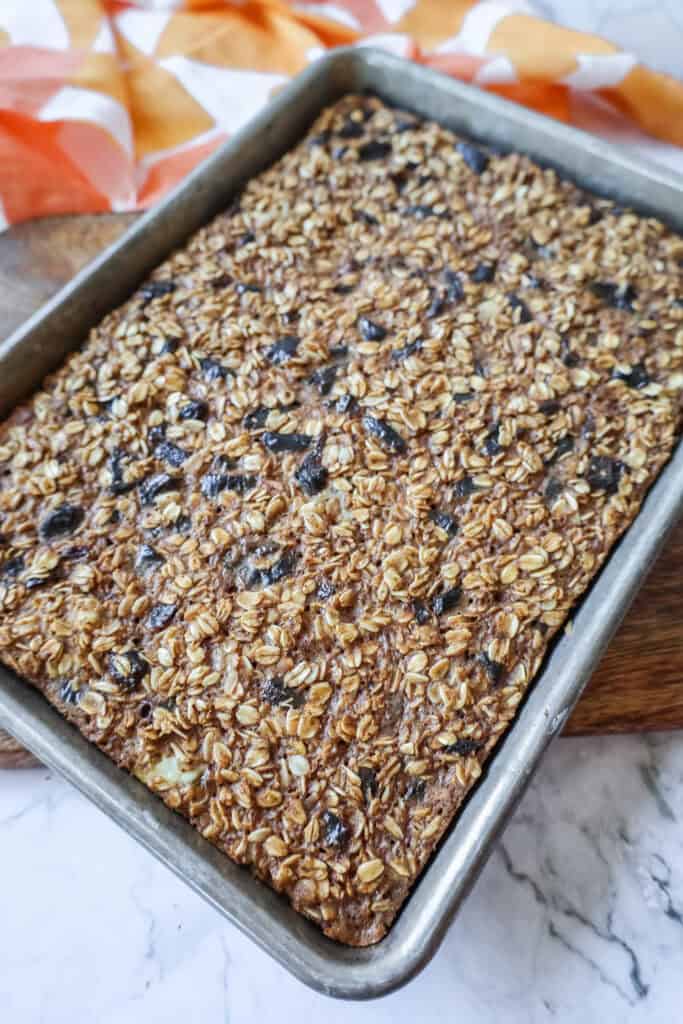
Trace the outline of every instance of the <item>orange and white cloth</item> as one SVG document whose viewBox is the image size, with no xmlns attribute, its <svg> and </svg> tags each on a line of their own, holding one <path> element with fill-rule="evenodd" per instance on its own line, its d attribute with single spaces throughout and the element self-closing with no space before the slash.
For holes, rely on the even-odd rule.
<svg viewBox="0 0 683 1024">
<path fill-rule="evenodd" d="M 257 0 L 0 0 L 0 228 L 27 218 L 54 213 L 136 209 L 149 205 L 248 119 L 280 85 L 327 49 L 350 44 L 379 46 L 497 92 L 556 117 L 635 144 L 661 140 L 656 154 L 666 157 L 683 145 L 683 83 L 639 65 L 636 58 L 598 37 L 575 32 L 535 17 L 532 3 L 521 0 L 332 0 L 328 2 Z"/>
</svg>

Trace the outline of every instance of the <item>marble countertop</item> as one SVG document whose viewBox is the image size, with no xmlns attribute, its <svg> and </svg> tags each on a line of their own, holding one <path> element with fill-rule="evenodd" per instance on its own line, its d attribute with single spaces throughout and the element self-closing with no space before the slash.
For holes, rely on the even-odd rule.
<svg viewBox="0 0 683 1024">
<path fill-rule="evenodd" d="M 334 1002 L 307 990 L 262 953 L 67 784 L 45 769 L 0 773 L 0 843 L 3 877 L 0 894 L 0 1015 L 10 1024 L 163 1024 L 184 1020 L 246 1024 L 262 1017 L 285 1022 L 324 1018 L 327 1024 L 397 1024 L 458 1019 L 473 1024 L 537 1024 L 545 1021 L 584 1024 L 600 1020 L 670 1024 L 681 1019 L 680 982 L 683 965 L 683 734 L 557 740 L 431 966 L 404 990 L 368 1005 Z M 659 68 L 683 76 L 683 5 L 674 0 L 536 0 L 536 10 L 576 28 L 602 32 Z"/>
</svg>

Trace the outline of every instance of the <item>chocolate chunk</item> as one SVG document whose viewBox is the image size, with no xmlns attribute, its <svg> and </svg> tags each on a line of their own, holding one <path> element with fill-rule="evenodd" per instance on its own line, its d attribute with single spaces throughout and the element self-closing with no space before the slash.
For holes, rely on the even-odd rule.
<svg viewBox="0 0 683 1024">
<path fill-rule="evenodd" d="M 240 248 L 255 241 L 255 235 L 251 232 L 247 232 L 240 236 L 237 241 L 237 247 Z"/>
<path fill-rule="evenodd" d="M 487 283 L 492 281 L 495 276 L 495 265 L 487 263 L 479 263 L 470 274 L 471 280 L 476 283 Z"/>
<path fill-rule="evenodd" d="M 300 342 L 299 338 L 293 335 L 287 335 L 277 340 L 267 351 L 266 355 L 269 361 L 274 365 L 282 365 L 286 363 L 296 355 L 297 349 Z"/>
<path fill-rule="evenodd" d="M 426 784 L 424 780 L 412 777 L 409 781 L 405 791 L 405 798 L 412 800 L 421 801 L 425 795 L 426 789 Z"/>
<path fill-rule="evenodd" d="M 240 296 L 247 293 L 261 293 L 263 289 L 258 285 L 254 283 L 244 282 L 238 282 L 236 286 L 236 293 Z"/>
<path fill-rule="evenodd" d="M 621 476 L 627 468 L 622 461 L 606 456 L 595 456 L 590 461 L 586 478 L 592 491 L 604 491 L 608 494 L 614 494 L 618 492 Z"/>
<path fill-rule="evenodd" d="M 467 403 L 475 398 L 475 394 L 468 392 L 457 392 L 453 394 L 453 401 L 459 404 Z"/>
<path fill-rule="evenodd" d="M 403 361 L 421 350 L 424 340 L 419 338 L 398 349 L 393 350 L 391 354 L 392 361 L 396 362 Z"/>
<path fill-rule="evenodd" d="M 225 489 L 234 492 L 242 494 L 246 493 L 254 488 L 258 482 L 256 476 L 250 475 L 228 474 L 225 478 Z"/>
<path fill-rule="evenodd" d="M 617 309 L 629 312 L 633 312 L 633 303 L 637 297 L 637 291 L 631 284 L 621 285 L 614 283 L 597 281 L 590 285 L 591 290 L 596 297 Z"/>
<path fill-rule="evenodd" d="M 264 426 L 269 414 L 272 410 L 264 406 L 259 406 L 244 416 L 243 423 L 248 430 L 253 430 L 258 429 Z"/>
<path fill-rule="evenodd" d="M 572 351 L 568 337 L 566 335 L 561 338 L 560 345 L 560 353 L 563 364 L 569 368 L 573 368 L 579 365 L 580 359 L 578 355 Z"/>
<path fill-rule="evenodd" d="M 647 386 L 652 381 L 643 363 L 641 362 L 634 365 L 629 372 L 615 371 L 612 376 L 616 379 L 622 380 L 629 387 L 633 389 L 639 390 Z"/>
<path fill-rule="evenodd" d="M 23 582 L 27 590 L 32 590 L 45 585 L 58 579 L 60 575 L 60 563 L 48 572 L 40 575 L 30 577 Z"/>
<path fill-rule="evenodd" d="M 358 327 L 362 336 L 365 341 L 374 342 L 382 341 L 386 336 L 387 332 L 385 328 L 365 316 L 360 316 L 358 322 Z"/>
<path fill-rule="evenodd" d="M 185 514 L 180 514 L 173 524 L 174 531 L 186 533 L 191 527 L 191 517 Z"/>
<path fill-rule="evenodd" d="M 432 217 L 438 217 L 443 215 L 437 213 L 432 205 L 418 204 L 407 206 L 404 211 L 406 214 L 414 216 L 416 219 L 423 220 Z"/>
<path fill-rule="evenodd" d="M 552 455 L 546 460 L 545 465 L 550 466 L 554 464 L 566 455 L 573 451 L 575 446 L 575 439 L 570 435 L 565 435 L 560 438 Z"/>
<path fill-rule="evenodd" d="M 331 133 L 328 129 L 318 134 L 309 138 L 308 145 L 310 148 L 321 147 L 327 144 L 331 137 Z"/>
<path fill-rule="evenodd" d="M 383 159 L 389 155 L 392 151 L 391 143 L 376 140 L 372 140 L 359 147 L 358 152 L 358 156 L 361 161 L 365 162 Z"/>
<path fill-rule="evenodd" d="M 462 300 L 465 294 L 464 288 L 460 274 L 447 267 L 444 271 L 444 277 L 446 281 L 448 289 L 447 293 L 447 297 L 450 302 L 456 303 Z"/>
<path fill-rule="evenodd" d="M 455 483 L 453 494 L 456 499 L 466 499 L 478 489 L 470 476 L 466 475 Z"/>
<path fill-rule="evenodd" d="M 468 167 L 477 174 L 483 173 L 487 168 L 489 161 L 488 155 L 478 148 L 470 143 L 466 142 L 458 142 L 455 147 L 457 151 L 463 158 Z"/>
<path fill-rule="evenodd" d="M 325 810 L 321 816 L 321 822 L 323 830 L 323 840 L 326 845 L 331 846 L 340 846 L 344 844 L 348 838 L 349 834 L 348 828 L 344 825 L 340 818 L 330 810 Z"/>
<path fill-rule="evenodd" d="M 462 756 L 468 756 L 482 748 L 483 744 L 470 738 L 461 738 L 444 748 L 447 753 Z"/>
<path fill-rule="evenodd" d="M 549 477 L 544 489 L 544 499 L 548 504 L 552 504 L 561 494 L 564 488 L 562 482 L 556 478 L 552 477 Z"/>
<path fill-rule="evenodd" d="M 508 302 L 513 311 L 519 311 L 519 323 L 524 324 L 530 322 L 533 318 L 530 311 L 522 299 L 513 292 L 507 294 Z"/>
<path fill-rule="evenodd" d="M 273 585 L 293 573 L 296 561 L 296 552 L 289 548 L 269 569 L 250 569 L 244 578 L 245 584 L 249 589 Z"/>
<path fill-rule="evenodd" d="M 379 790 L 376 773 L 374 769 L 366 766 L 361 766 L 358 770 L 358 774 L 360 778 L 362 792 L 367 803 L 372 797 L 376 796 Z"/>
<path fill-rule="evenodd" d="M 147 442 L 151 449 L 155 447 L 165 439 L 167 427 L 167 425 L 165 422 L 155 425 L 148 430 L 147 435 Z M 123 453 L 120 453 L 120 449 L 115 449 L 115 454 L 119 451 L 119 458 L 123 457 Z M 114 460 L 114 454 L 112 457 L 112 464 Z"/>
<path fill-rule="evenodd" d="M 432 605 L 434 613 L 439 616 L 448 612 L 457 606 L 462 595 L 462 588 L 459 586 L 455 586 L 444 592 L 433 599 Z"/>
<path fill-rule="evenodd" d="M 140 295 L 146 304 L 153 299 L 169 294 L 175 290 L 176 284 L 170 280 L 157 280 L 143 284 L 140 289 Z"/>
<path fill-rule="evenodd" d="M 181 421 L 190 420 L 207 421 L 209 414 L 209 406 L 207 402 L 202 400 L 194 400 L 180 408 L 178 416 Z"/>
<path fill-rule="evenodd" d="M 458 523 L 456 519 L 446 512 L 434 508 L 429 515 L 430 520 L 440 529 L 447 533 L 451 537 L 457 533 L 458 527 Z"/>
<path fill-rule="evenodd" d="M 265 702 L 272 705 L 278 705 L 287 702 L 291 702 L 295 707 L 301 705 L 303 701 L 299 694 L 295 691 L 286 686 L 282 678 L 276 676 L 267 679 L 262 683 L 260 693 L 261 699 Z"/>
<path fill-rule="evenodd" d="M 551 399 L 540 402 L 538 406 L 538 411 L 544 415 L 551 416 L 559 412 L 561 407 L 559 402 L 555 399 Z"/>
<path fill-rule="evenodd" d="M 80 507 L 65 502 L 46 516 L 42 521 L 39 528 L 39 535 L 43 541 L 47 541 L 60 538 L 76 531 L 85 520 L 85 511 Z"/>
<path fill-rule="evenodd" d="M 406 443 L 399 433 L 384 420 L 367 414 L 363 416 L 363 425 L 368 433 L 374 436 L 387 447 L 392 450 L 399 453 L 404 453 L 407 449 Z"/>
<path fill-rule="evenodd" d="M 25 560 L 23 555 L 17 555 L 4 562 L 0 568 L 0 576 L 5 579 L 13 579 L 20 575 L 20 573 L 24 571 L 25 565 Z"/>
<path fill-rule="evenodd" d="M 349 349 L 348 345 L 340 345 L 332 346 L 329 350 L 329 354 L 331 358 L 336 359 L 345 359 L 349 353 Z"/>
<path fill-rule="evenodd" d="M 213 381 L 225 379 L 228 374 L 232 372 L 223 366 L 216 360 L 210 357 L 202 357 L 198 359 L 200 367 L 204 376 L 207 381 Z"/>
<path fill-rule="evenodd" d="M 215 278 L 210 281 L 211 286 L 216 289 L 229 287 L 233 283 L 233 279 L 231 275 L 227 273 L 224 273 Z"/>
<path fill-rule="evenodd" d="M 170 603 L 160 603 L 153 606 L 150 611 L 147 621 L 147 627 L 152 630 L 159 630 L 165 628 L 171 621 L 175 615 L 177 610 L 177 605 Z"/>
<path fill-rule="evenodd" d="M 335 403 L 335 411 L 341 414 L 349 414 L 355 411 L 358 405 L 357 400 L 353 395 L 347 393 L 340 396 Z"/>
<path fill-rule="evenodd" d="M 483 447 L 483 451 L 488 455 L 492 457 L 500 453 L 504 450 L 502 445 L 499 442 L 499 438 L 500 424 L 496 422 L 486 436 Z"/>
<path fill-rule="evenodd" d="M 80 560 L 88 556 L 90 552 L 89 548 L 85 546 L 72 546 L 65 551 L 62 557 L 63 561 L 75 561 Z"/>
<path fill-rule="evenodd" d="M 275 453 L 304 451 L 311 445 L 313 438 L 309 435 L 297 433 L 282 433 L 270 431 L 266 431 L 261 436 L 261 441 L 266 448 L 271 452 Z"/>
<path fill-rule="evenodd" d="M 149 671 L 149 664 L 136 650 L 130 650 L 122 654 L 110 654 L 108 659 L 110 675 L 123 689 L 130 690 L 135 689 Z"/>
<path fill-rule="evenodd" d="M 159 473 L 145 479 L 140 483 L 138 488 L 143 505 L 149 505 L 161 494 L 177 490 L 182 481 L 181 477 L 172 476 L 166 473 Z"/>
<path fill-rule="evenodd" d="M 444 294 L 434 290 L 432 290 L 430 303 L 426 312 L 426 318 L 431 319 L 437 317 L 446 309 L 446 299 Z"/>
<path fill-rule="evenodd" d="M 75 687 L 73 682 L 69 680 L 65 680 L 60 686 L 57 692 L 59 699 L 64 703 L 73 706 L 77 706 L 81 697 L 81 690 Z"/>
<path fill-rule="evenodd" d="M 172 354 L 176 352 L 179 346 L 179 339 L 169 337 L 164 339 L 160 354 L 163 355 L 168 354 Z"/>
<path fill-rule="evenodd" d="M 218 472 L 209 472 L 202 477 L 200 483 L 200 487 L 202 495 L 207 498 L 213 498 L 218 496 L 227 487 L 227 474 Z"/>
<path fill-rule="evenodd" d="M 135 560 L 135 568 L 138 573 L 144 573 L 163 564 L 165 560 L 154 548 L 146 544 L 142 544 L 138 549 Z"/>
<path fill-rule="evenodd" d="M 364 210 L 355 210 L 353 215 L 355 220 L 362 221 L 369 226 L 378 226 L 380 222 L 375 216 Z"/>
<path fill-rule="evenodd" d="M 179 468 L 185 461 L 188 457 L 189 453 L 185 451 L 178 446 L 171 442 L 163 441 L 155 447 L 155 456 L 160 459 L 168 463 L 175 468 Z"/>
<path fill-rule="evenodd" d="M 321 459 L 323 443 L 319 441 L 314 448 L 304 458 L 294 475 L 296 481 L 306 495 L 313 496 L 321 492 L 326 487 L 328 479 L 328 470 L 321 464 Z"/>
<path fill-rule="evenodd" d="M 321 395 L 327 395 L 333 387 L 337 373 L 338 367 L 334 365 L 330 366 L 322 367 L 316 370 L 309 379 L 309 382 L 316 387 Z"/>
</svg>

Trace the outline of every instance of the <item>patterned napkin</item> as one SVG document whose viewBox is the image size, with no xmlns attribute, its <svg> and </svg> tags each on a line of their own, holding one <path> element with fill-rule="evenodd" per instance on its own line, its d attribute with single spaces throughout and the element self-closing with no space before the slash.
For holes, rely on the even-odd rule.
<svg viewBox="0 0 683 1024">
<path fill-rule="evenodd" d="M 282 83 L 327 49 L 346 44 L 378 46 L 499 93 L 562 120 L 578 124 L 676 163 L 683 145 L 683 83 L 639 65 L 635 57 L 600 38 L 566 29 L 534 16 L 532 4 L 519 0 L 338 0 L 331 2 L 192 0 L 11 0 L 0 4 L 0 228 L 31 217 L 55 213 L 138 209 L 152 203 L 256 112 Z"/>
</svg>

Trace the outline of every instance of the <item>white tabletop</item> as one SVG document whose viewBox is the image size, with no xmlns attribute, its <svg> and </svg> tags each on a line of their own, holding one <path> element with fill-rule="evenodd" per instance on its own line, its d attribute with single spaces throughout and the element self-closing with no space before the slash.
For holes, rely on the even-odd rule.
<svg viewBox="0 0 683 1024">
<path fill-rule="evenodd" d="M 683 1018 L 680 993 L 683 962 L 683 735 L 558 740 L 431 966 L 404 990 L 371 1004 L 337 1003 L 308 991 L 256 948 L 75 791 L 46 770 L 0 773 L 0 1018 L 8 1024 L 172 1024 L 179 1021 L 251 1023 L 262 1018 L 277 1022 L 324 1020 L 325 1024 L 406 1024 L 454 1020 L 475 1024 L 536 1024 L 543 1021 L 584 1024 L 600 1020 L 673 1024 Z M 683 5 L 677 0 L 538 0 L 535 8 L 577 28 L 599 31 L 640 54 L 654 65 L 683 77 Z"/>
</svg>

